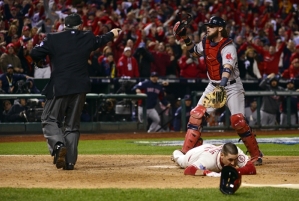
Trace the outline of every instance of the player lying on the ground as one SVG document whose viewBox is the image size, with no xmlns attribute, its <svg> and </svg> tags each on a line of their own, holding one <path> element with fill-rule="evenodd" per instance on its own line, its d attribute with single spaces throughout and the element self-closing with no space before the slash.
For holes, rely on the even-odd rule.
<svg viewBox="0 0 299 201">
<path fill-rule="evenodd" d="M 218 177 L 220 176 L 222 168 L 225 166 L 231 166 L 236 168 L 240 175 L 252 175 L 256 174 L 256 169 L 254 165 L 250 160 L 248 156 L 238 147 L 232 143 L 226 143 L 222 145 L 218 146 L 210 144 L 205 144 L 194 148 L 190 150 L 184 155 L 180 150 L 175 150 L 173 153 L 172 160 L 176 162 L 181 168 L 185 168 L 184 175 L 200 175 Z"/>
</svg>

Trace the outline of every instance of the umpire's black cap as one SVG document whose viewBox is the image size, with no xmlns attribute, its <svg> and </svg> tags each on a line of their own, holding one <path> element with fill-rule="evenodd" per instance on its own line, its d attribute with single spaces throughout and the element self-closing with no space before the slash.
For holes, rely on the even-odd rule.
<svg viewBox="0 0 299 201">
<path fill-rule="evenodd" d="M 65 26 L 69 28 L 80 25 L 81 23 L 82 25 L 82 20 L 80 16 L 80 15 L 77 14 L 77 13 L 73 13 L 65 17 Z"/>
<path fill-rule="evenodd" d="M 226 25 L 226 23 L 221 17 L 213 16 L 209 19 L 209 22 L 204 24 L 207 26 L 216 27 L 225 27 Z"/>
</svg>

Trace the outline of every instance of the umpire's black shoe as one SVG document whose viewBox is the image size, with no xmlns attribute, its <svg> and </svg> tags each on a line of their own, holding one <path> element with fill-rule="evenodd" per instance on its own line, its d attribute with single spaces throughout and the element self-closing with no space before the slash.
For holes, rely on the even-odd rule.
<svg viewBox="0 0 299 201">
<path fill-rule="evenodd" d="M 74 170 L 74 164 L 70 163 L 67 163 L 63 168 L 63 170 Z"/>
<path fill-rule="evenodd" d="M 65 158 L 67 151 L 67 149 L 64 144 L 60 143 L 60 144 L 55 145 L 54 150 L 54 159 L 53 163 L 56 164 L 57 169 L 59 169 L 65 167 Z"/>
</svg>

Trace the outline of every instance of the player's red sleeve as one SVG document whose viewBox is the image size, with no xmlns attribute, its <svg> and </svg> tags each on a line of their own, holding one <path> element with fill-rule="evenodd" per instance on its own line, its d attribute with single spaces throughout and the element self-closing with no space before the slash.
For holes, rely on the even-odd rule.
<svg viewBox="0 0 299 201">
<path fill-rule="evenodd" d="M 185 175 L 195 175 L 195 174 L 197 170 L 198 169 L 194 166 L 193 165 L 189 166 L 185 169 L 184 174 Z"/>
<path fill-rule="evenodd" d="M 238 168 L 237 167 L 238 172 L 242 175 L 255 175 L 256 173 L 256 169 L 254 165 L 251 161 L 248 161 L 244 167 Z"/>
</svg>

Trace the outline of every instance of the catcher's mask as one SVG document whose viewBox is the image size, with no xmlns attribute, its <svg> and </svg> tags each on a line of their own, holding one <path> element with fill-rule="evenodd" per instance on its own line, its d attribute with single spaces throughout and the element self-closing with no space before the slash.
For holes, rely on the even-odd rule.
<svg viewBox="0 0 299 201">
<path fill-rule="evenodd" d="M 220 190 L 223 194 L 230 195 L 234 194 L 239 188 L 241 184 L 241 176 L 235 168 L 230 166 L 224 166 L 221 172 L 220 185 Z"/>
</svg>

